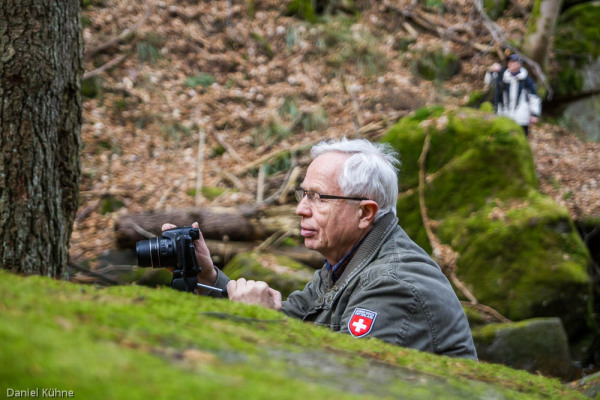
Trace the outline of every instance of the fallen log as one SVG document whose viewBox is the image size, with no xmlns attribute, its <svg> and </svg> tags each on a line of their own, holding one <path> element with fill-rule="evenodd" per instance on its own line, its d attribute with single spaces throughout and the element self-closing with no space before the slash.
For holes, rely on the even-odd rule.
<svg viewBox="0 0 600 400">
<path fill-rule="evenodd" d="M 117 248 L 134 248 L 137 241 L 147 239 L 153 236 L 160 236 L 163 223 L 170 223 L 179 226 L 188 226 L 197 221 L 205 239 L 247 242 L 263 240 L 274 233 L 280 231 L 286 232 L 299 227 L 299 218 L 295 216 L 293 206 L 269 206 L 262 205 L 257 206 L 234 208 L 198 208 L 156 212 L 147 212 L 122 215 L 115 224 L 115 236 Z"/>
</svg>

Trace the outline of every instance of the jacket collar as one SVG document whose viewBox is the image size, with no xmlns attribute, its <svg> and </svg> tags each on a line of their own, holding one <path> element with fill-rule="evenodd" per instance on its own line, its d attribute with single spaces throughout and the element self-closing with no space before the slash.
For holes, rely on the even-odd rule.
<svg viewBox="0 0 600 400">
<path fill-rule="evenodd" d="M 368 265 L 377 254 L 385 242 L 385 240 L 398 224 L 398 219 L 391 211 L 379 219 L 375 224 L 355 253 L 332 289 L 338 291 L 343 288 L 367 265 Z M 332 283 L 324 267 L 323 271 L 327 276 L 323 276 L 325 282 Z"/>
</svg>

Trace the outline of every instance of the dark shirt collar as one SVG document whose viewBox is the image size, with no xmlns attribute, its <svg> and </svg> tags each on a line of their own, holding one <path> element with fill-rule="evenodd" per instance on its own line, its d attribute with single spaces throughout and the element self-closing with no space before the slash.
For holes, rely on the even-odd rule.
<svg viewBox="0 0 600 400">
<path fill-rule="evenodd" d="M 368 233 L 343 257 L 343 258 L 334 265 L 333 265 L 327 260 L 325 260 L 325 264 L 327 271 L 331 274 L 331 278 L 334 283 L 342 274 L 346 266 L 349 262 L 356 251 L 367 237 Z"/>
</svg>

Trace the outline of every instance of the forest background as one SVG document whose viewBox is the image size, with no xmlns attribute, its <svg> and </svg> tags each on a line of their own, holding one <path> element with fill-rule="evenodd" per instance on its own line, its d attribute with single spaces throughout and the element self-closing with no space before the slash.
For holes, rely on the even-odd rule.
<svg viewBox="0 0 600 400">
<path fill-rule="evenodd" d="M 185 1 L 149 3 L 105 0 L 88 2 L 83 11 L 86 74 L 82 134 L 84 143 L 81 200 L 71 242 L 73 261 L 93 265 L 98 256 L 114 247 L 113 226 L 121 213 L 184 208 L 188 206 L 231 206 L 253 203 L 278 190 L 291 164 L 290 157 L 274 157 L 261 164 L 260 159 L 278 149 L 305 148 L 322 139 L 359 136 L 377 140 L 399 118 L 423 106 L 438 104 L 449 106 L 466 105 L 474 94 L 482 93 L 484 72 L 493 62 L 501 62 L 505 48 L 492 37 L 472 2 L 349 2 L 339 1 L 323 2 L 320 10 L 297 11 L 278 2 Z M 574 218 L 600 215 L 599 144 L 584 140 L 581 132 L 572 132 L 556 124 L 558 117 L 545 115 L 529 137 L 542 190 L 569 209 Z M 533 2 L 509 2 L 495 23 L 506 33 L 508 44 L 523 44 Z M 547 74 L 554 74 L 562 67 L 551 61 Z M 485 51 L 477 50 L 479 44 L 494 44 Z M 539 82 L 542 96 L 547 92 Z M 198 156 L 199 142 L 204 153 Z"/>
</svg>

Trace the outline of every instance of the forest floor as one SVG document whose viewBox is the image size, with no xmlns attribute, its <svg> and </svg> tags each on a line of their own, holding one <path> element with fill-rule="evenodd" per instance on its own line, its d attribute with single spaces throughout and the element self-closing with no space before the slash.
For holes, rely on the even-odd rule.
<svg viewBox="0 0 600 400">
<path fill-rule="evenodd" d="M 466 104 L 471 93 L 482 88 L 485 69 L 499 58 L 496 53 L 477 50 L 472 43 L 492 43 L 470 1 L 444 2 L 445 12 L 412 5 L 411 1 L 356 2 L 361 14 L 356 18 L 341 11 L 326 24 L 312 24 L 296 17 L 284 15 L 282 2 L 271 0 L 247 2 L 174 0 L 151 2 L 124 0 L 95 0 L 83 10 L 86 73 L 96 75 L 86 81 L 93 96 L 84 98 L 81 198 L 71 243 L 71 254 L 74 262 L 89 264 L 114 247 L 114 224 L 123 213 L 249 204 L 278 190 L 292 165 L 308 165 L 307 147 L 325 138 L 360 137 L 375 140 L 401 117 L 420 107 L 440 104 L 450 108 Z M 551 124 L 543 118 L 541 123 L 533 128 L 529 138 L 542 190 L 569 209 L 574 218 L 600 217 L 600 144 L 582 141 L 577 134 Z M 461 70 L 449 79 L 426 80 L 417 71 L 423 68 L 423 55 L 456 54 Z M 524 34 L 526 19 L 510 8 L 506 16 L 497 21 L 512 40 L 518 41 Z M 446 40 L 424 29 L 435 25 L 445 31 Z M 269 157 L 285 149 L 296 150 L 291 157 Z M 98 72 L 107 62 L 115 65 Z M 446 39 L 451 34 L 464 41 Z M 203 187 L 202 195 L 196 195 L 197 187 Z"/>
</svg>

